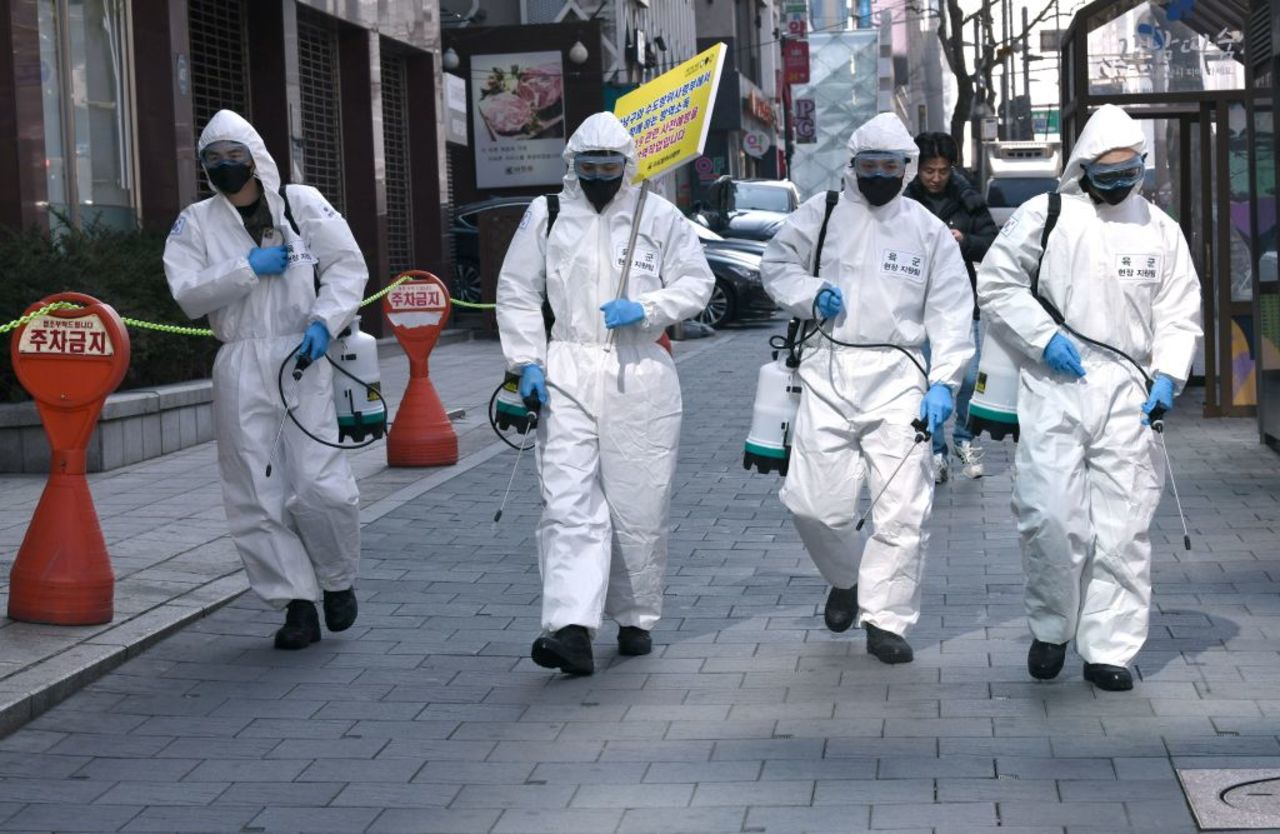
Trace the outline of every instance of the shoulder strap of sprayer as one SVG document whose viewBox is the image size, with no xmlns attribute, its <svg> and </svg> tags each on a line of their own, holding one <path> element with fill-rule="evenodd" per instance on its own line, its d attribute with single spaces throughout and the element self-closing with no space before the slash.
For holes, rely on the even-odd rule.
<svg viewBox="0 0 1280 834">
<path fill-rule="evenodd" d="M 826 192 L 824 217 L 821 225 L 813 259 L 813 273 L 816 278 L 819 274 L 821 265 L 821 258 L 830 219 L 834 209 L 839 200 L 840 192 L 835 190 L 830 190 Z"/>
<path fill-rule="evenodd" d="M 292 212 L 287 190 L 288 184 L 282 183 L 278 192 L 283 201 L 284 211 L 285 218 L 291 228 L 299 238 L 303 238 L 302 234 Z M 314 288 L 317 295 L 319 294 L 321 287 L 318 271 L 313 263 L 312 269 L 313 273 Z"/>
<path fill-rule="evenodd" d="M 1039 279 L 1045 253 L 1050 236 L 1057 223 L 1061 213 L 1062 203 L 1061 193 L 1054 191 L 1048 194 L 1048 211 L 1040 241 L 1041 249 L 1036 268 L 1031 277 L 1031 292 L 1034 297 L 1058 325 L 1062 325 L 1065 319 L 1062 313 L 1049 301 L 1040 295 L 1039 288 Z"/>
<path fill-rule="evenodd" d="M 545 235 L 548 239 L 558 216 L 560 206 L 558 194 L 548 194 L 544 196 L 547 208 L 547 221 Z M 545 329 L 548 339 L 555 317 L 548 299 L 544 296 L 542 308 Z"/>
</svg>

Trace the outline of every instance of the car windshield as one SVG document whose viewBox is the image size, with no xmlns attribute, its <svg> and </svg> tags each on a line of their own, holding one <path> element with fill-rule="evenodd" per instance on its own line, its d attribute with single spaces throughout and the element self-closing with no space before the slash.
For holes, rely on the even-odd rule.
<svg viewBox="0 0 1280 834">
<path fill-rule="evenodd" d="M 791 209 L 788 190 L 784 187 L 765 185 L 757 183 L 736 182 L 734 193 L 734 204 L 737 210 L 760 210 L 784 213 L 789 213 Z"/>
<path fill-rule="evenodd" d="M 1034 197 L 1055 190 L 1059 181 L 1052 177 L 1009 177 L 1007 178 L 994 178 L 989 181 L 987 198 L 988 206 L 992 208 L 1015 208 Z"/>
</svg>

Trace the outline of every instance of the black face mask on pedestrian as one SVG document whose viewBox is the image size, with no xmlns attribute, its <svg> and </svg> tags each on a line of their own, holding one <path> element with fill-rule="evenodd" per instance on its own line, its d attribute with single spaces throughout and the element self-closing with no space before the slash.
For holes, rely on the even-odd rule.
<svg viewBox="0 0 1280 834">
<path fill-rule="evenodd" d="M 250 163 L 228 161 L 212 166 L 206 166 L 206 172 L 210 181 L 219 192 L 228 195 L 238 193 L 249 181 L 253 176 L 253 167 Z"/>
<path fill-rule="evenodd" d="M 617 194 L 621 188 L 627 160 L 623 154 L 610 151 L 586 151 L 576 156 L 573 165 L 574 171 L 584 195 L 600 214 Z"/>
</svg>

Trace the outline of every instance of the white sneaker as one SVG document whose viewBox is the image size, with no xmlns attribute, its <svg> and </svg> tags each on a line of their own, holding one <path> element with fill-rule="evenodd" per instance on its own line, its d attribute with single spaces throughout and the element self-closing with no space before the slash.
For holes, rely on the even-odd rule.
<svg viewBox="0 0 1280 834">
<path fill-rule="evenodd" d="M 966 478 L 975 479 L 983 477 L 984 471 L 982 462 L 983 450 L 975 446 L 969 441 L 961 441 L 956 444 L 956 453 L 963 466 L 962 471 Z"/>
<path fill-rule="evenodd" d="M 934 476 L 935 484 L 941 484 L 949 481 L 949 462 L 947 458 L 940 453 L 934 453 L 933 458 Z"/>
</svg>

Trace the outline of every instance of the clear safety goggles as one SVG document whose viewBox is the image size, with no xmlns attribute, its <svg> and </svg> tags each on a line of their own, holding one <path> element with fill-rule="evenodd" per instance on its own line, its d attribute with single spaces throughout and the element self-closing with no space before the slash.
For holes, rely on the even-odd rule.
<svg viewBox="0 0 1280 834">
<path fill-rule="evenodd" d="M 1114 163 L 1106 163 L 1092 162 L 1084 163 L 1083 167 L 1091 182 L 1098 187 L 1105 190 L 1120 188 L 1131 187 L 1142 182 L 1145 172 L 1144 163 L 1146 155 L 1134 157 L 1125 161 Z"/>
<path fill-rule="evenodd" d="M 581 180 L 605 180 L 623 177 L 626 165 L 626 158 L 623 154 L 589 155 L 579 154 L 574 159 L 573 168 L 576 176 Z"/>
<path fill-rule="evenodd" d="M 207 167 L 212 167 L 226 162 L 237 163 L 252 163 L 252 156 L 247 146 L 238 142 L 225 140 L 212 143 L 201 151 L 200 156 L 202 163 Z"/>
<path fill-rule="evenodd" d="M 902 154 L 890 151 L 863 151 L 852 158 L 851 166 L 858 177 L 873 177 L 896 178 L 905 176 L 907 164 L 907 157 Z"/>
</svg>

